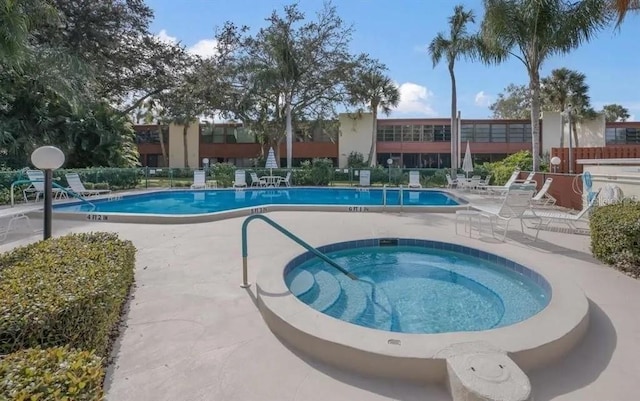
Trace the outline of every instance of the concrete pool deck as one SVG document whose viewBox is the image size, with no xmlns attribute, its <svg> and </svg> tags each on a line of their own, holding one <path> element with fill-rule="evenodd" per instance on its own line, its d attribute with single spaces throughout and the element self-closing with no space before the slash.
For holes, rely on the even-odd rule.
<svg viewBox="0 0 640 401">
<path fill-rule="evenodd" d="M 241 276 L 240 228 L 244 218 L 185 225 L 152 225 L 67 221 L 54 221 L 54 235 L 62 235 L 69 232 L 112 231 L 134 242 L 138 250 L 136 284 L 120 339 L 116 345 L 106 384 L 108 400 L 389 400 L 450 400 L 447 390 L 434 385 L 424 386 L 397 381 L 374 379 L 343 371 L 313 360 L 283 344 L 268 329 L 255 305 L 255 287 L 247 291 L 239 287 Z M 508 242 L 500 243 L 490 239 L 455 235 L 453 214 L 417 214 L 337 213 L 315 212 L 275 212 L 267 215 L 315 246 L 358 238 L 396 236 L 447 241 L 500 253 L 526 264 L 528 260 L 552 259 L 560 273 L 580 286 L 591 300 L 590 326 L 584 340 L 562 360 L 529 374 L 535 400 L 616 401 L 635 400 L 640 371 L 636 358 L 640 334 L 640 282 L 598 263 L 589 255 L 589 237 L 542 231 L 537 243 L 526 239 L 517 231 L 510 231 Z M 272 260 L 292 257 L 304 251 L 265 224 L 257 221 L 249 227 L 249 277 L 253 282 L 259 270 L 270 268 L 283 269 L 282 265 L 273 265 Z M 12 234 L 0 247 L 0 252 L 39 239 L 38 235 Z"/>
</svg>

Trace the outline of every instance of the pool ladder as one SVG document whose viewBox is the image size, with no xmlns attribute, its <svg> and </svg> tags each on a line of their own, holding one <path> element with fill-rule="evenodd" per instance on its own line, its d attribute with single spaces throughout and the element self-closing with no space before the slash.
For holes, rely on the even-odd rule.
<svg viewBox="0 0 640 401">
<path fill-rule="evenodd" d="M 354 280 L 358 280 L 357 276 L 351 273 L 334 261 L 280 225 L 271 219 L 261 214 L 256 214 L 245 219 L 242 226 L 242 247 L 243 269 L 241 288 L 247 288 L 252 285 L 248 281 L 248 252 L 247 229 L 250 222 L 257 219 L 265 222 L 316 256 L 351 279 Z"/>
<path fill-rule="evenodd" d="M 386 208 L 387 204 L 387 189 L 388 185 L 384 183 L 383 188 L 383 208 L 387 209 Z M 399 196 L 400 208 L 402 211 L 403 207 L 403 186 L 399 184 Z"/>
</svg>

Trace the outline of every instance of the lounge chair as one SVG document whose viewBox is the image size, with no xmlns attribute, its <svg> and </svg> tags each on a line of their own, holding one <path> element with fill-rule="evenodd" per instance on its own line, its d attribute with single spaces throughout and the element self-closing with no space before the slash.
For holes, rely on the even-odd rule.
<svg viewBox="0 0 640 401">
<path fill-rule="evenodd" d="M 525 213 L 525 217 L 530 218 L 535 218 L 541 220 L 537 227 L 531 227 L 535 229 L 539 232 L 542 229 L 546 229 L 552 222 L 566 224 L 571 230 L 578 230 L 577 223 L 583 223 L 588 224 L 589 213 L 594 207 L 597 204 L 599 192 L 594 193 L 590 201 L 584 206 L 582 210 L 577 213 L 572 213 L 546 209 L 538 209 L 532 208 Z"/>
<path fill-rule="evenodd" d="M 65 177 L 70 188 L 72 192 L 83 197 L 88 196 L 94 196 L 109 193 L 112 191 L 108 190 L 90 190 L 86 189 L 79 176 L 77 173 L 66 173 Z"/>
<path fill-rule="evenodd" d="M 529 172 L 528 176 L 523 180 L 517 180 L 514 182 L 518 182 L 529 183 L 534 182 L 535 172 Z"/>
<path fill-rule="evenodd" d="M 29 195 L 34 194 L 35 196 L 35 202 L 39 201 L 41 194 L 43 197 L 45 192 L 44 183 L 44 172 L 40 170 L 28 170 L 26 171 L 28 178 L 31 182 L 30 186 L 24 189 L 23 192 L 25 203 L 28 202 Z M 53 187 L 52 189 L 53 199 L 67 198 L 67 192 L 60 188 Z"/>
<path fill-rule="evenodd" d="M 422 186 L 420 182 L 420 172 L 418 171 L 410 171 L 409 174 L 409 179 L 408 188 L 422 188 Z"/>
<path fill-rule="evenodd" d="M 206 182 L 206 175 L 205 171 L 201 170 L 195 170 L 193 173 L 193 184 L 191 185 L 191 189 L 204 189 L 207 187 Z"/>
<path fill-rule="evenodd" d="M 370 185 L 370 170 L 359 170 L 359 186 L 364 187 L 369 187 Z"/>
<path fill-rule="evenodd" d="M 236 170 L 235 173 L 235 178 L 233 183 L 233 187 L 236 188 L 247 187 L 246 178 L 246 174 L 245 170 Z"/>
<path fill-rule="evenodd" d="M 485 189 L 490 193 L 504 194 L 509 188 L 517 179 L 520 173 L 520 171 L 519 170 L 515 170 L 512 174 L 508 181 L 502 186 L 492 186 L 488 185 L 483 189 Z"/>
<path fill-rule="evenodd" d="M 548 191 L 554 178 L 547 178 L 544 183 L 542 187 L 531 200 L 532 206 L 552 206 L 556 204 L 556 199 L 548 193 Z"/>
<path fill-rule="evenodd" d="M 490 181 L 492 177 L 492 175 L 487 175 L 484 180 L 480 180 L 476 188 L 479 191 L 486 191 L 488 186 L 490 185 Z"/>
<path fill-rule="evenodd" d="M 451 189 L 456 187 L 458 182 L 456 178 L 456 180 L 453 180 L 449 174 L 446 174 L 447 186 L 447 188 Z"/>
<path fill-rule="evenodd" d="M 7 237 L 10 232 L 14 230 L 17 222 L 23 220 L 31 230 L 33 228 L 27 215 L 27 213 L 33 211 L 38 210 L 42 207 L 37 206 L 37 207 L 30 206 L 32 207 L 9 207 L 0 209 L 0 222 L 5 221 L 7 222 L 0 224 L 0 237 L 0 241 L 4 241 Z"/>
<path fill-rule="evenodd" d="M 502 234 L 502 241 L 506 240 L 509 224 L 513 219 L 520 219 L 521 230 L 524 234 L 524 224 L 523 219 L 535 219 L 541 221 L 538 216 L 527 214 L 531 207 L 530 203 L 535 191 L 535 185 L 531 184 L 523 184 L 515 183 L 510 186 L 502 203 L 499 207 L 481 206 L 474 206 L 480 213 L 480 218 L 487 218 L 490 224 L 492 236 L 499 227 L 500 222 L 504 222 L 504 230 Z"/>
</svg>

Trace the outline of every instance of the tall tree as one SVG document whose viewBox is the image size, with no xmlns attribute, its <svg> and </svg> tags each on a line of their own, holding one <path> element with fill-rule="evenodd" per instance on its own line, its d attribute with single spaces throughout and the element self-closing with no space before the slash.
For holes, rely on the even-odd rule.
<svg viewBox="0 0 640 401">
<path fill-rule="evenodd" d="M 47 0 L 59 13 L 62 21 L 44 24 L 34 31 L 35 43 L 65 50 L 90 65 L 95 74 L 95 83 L 93 90 L 99 98 L 117 105 L 123 114 L 127 114 L 147 98 L 174 87 L 174 83 L 179 81 L 180 77 L 190 66 L 192 59 L 180 44 L 168 43 L 163 42 L 150 32 L 149 28 L 153 15 L 152 9 L 142 0 L 74 0 Z"/>
<path fill-rule="evenodd" d="M 577 48 L 584 42 L 590 40 L 595 33 L 610 21 L 607 3 L 600 0 L 586 0 L 570 3 L 563 0 L 484 0 L 485 15 L 481 26 L 482 54 L 484 61 L 488 63 L 500 63 L 512 56 L 521 61 L 526 68 L 529 78 L 529 87 L 531 100 L 532 152 L 534 156 L 533 170 L 538 171 L 540 151 L 539 143 L 540 125 L 540 68 L 550 56 L 567 53 Z"/>
<path fill-rule="evenodd" d="M 368 164 L 373 168 L 376 164 L 377 120 L 379 109 L 386 115 L 390 113 L 392 108 L 396 107 L 400 101 L 400 93 L 398 88 L 394 82 L 385 74 L 387 70 L 386 66 L 374 61 L 369 64 L 362 65 L 356 72 L 354 81 L 349 84 L 348 88 L 351 98 L 351 103 L 355 105 L 364 105 L 372 112 L 373 118 L 371 138 L 371 145 L 369 155 Z"/>
<path fill-rule="evenodd" d="M 545 105 L 544 109 L 552 111 L 561 112 L 569 111 L 573 134 L 575 147 L 579 146 L 576 125 L 578 121 L 594 116 L 595 113 L 591 107 L 588 93 L 589 87 L 586 82 L 586 78 L 585 74 L 565 68 L 551 70 L 551 75 L 541 80 L 542 90 L 542 95 L 545 100 Z M 564 133 L 562 133 L 560 139 L 560 146 L 564 148 Z"/>
<path fill-rule="evenodd" d="M 610 104 L 604 105 L 602 111 L 605 117 L 605 121 L 608 122 L 626 121 L 630 116 L 628 109 L 618 104 Z"/>
<path fill-rule="evenodd" d="M 275 11 L 267 20 L 270 25 L 259 30 L 257 34 L 240 41 L 237 54 L 238 66 L 235 81 L 231 86 L 236 93 L 230 97 L 235 103 L 231 108 L 235 108 L 239 117 L 255 113 L 255 109 L 269 105 L 269 112 L 277 120 L 281 119 L 285 121 L 287 144 L 287 166 L 292 167 L 293 119 L 297 118 L 310 120 L 331 118 L 336 112 L 336 105 L 347 101 L 347 94 L 344 83 L 349 77 L 354 64 L 349 49 L 352 28 L 344 23 L 331 3 L 325 3 L 313 21 L 308 21 L 297 5 L 285 6 L 283 16 Z"/>
<path fill-rule="evenodd" d="M 492 118 L 497 119 L 526 119 L 530 118 L 531 102 L 529 91 L 526 85 L 509 84 L 502 92 L 498 94 L 496 101 L 489 106 L 489 108 L 492 112 Z"/>
<path fill-rule="evenodd" d="M 449 73 L 451 81 L 452 98 L 451 99 L 451 154 L 452 168 L 457 168 L 459 164 L 458 134 L 456 121 L 457 119 L 457 94 L 455 72 L 455 63 L 459 58 L 464 57 L 472 58 L 475 57 L 477 48 L 474 36 L 468 33 L 468 24 L 475 22 L 474 14 L 472 10 L 465 10 L 464 5 L 456 5 L 453 14 L 448 20 L 449 26 L 449 32 L 447 37 L 445 33 L 438 33 L 428 46 L 428 50 L 431 56 L 434 68 L 441 61 L 443 57 L 446 58 Z"/>
</svg>

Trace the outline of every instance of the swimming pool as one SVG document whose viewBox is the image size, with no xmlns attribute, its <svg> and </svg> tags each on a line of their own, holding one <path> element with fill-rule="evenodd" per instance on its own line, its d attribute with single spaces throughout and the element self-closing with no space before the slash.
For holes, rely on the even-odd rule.
<svg viewBox="0 0 640 401">
<path fill-rule="evenodd" d="M 285 275 L 285 280 L 291 292 L 307 305 L 330 316 L 361 326 L 394 332 L 411 333 L 438 333 L 487 330 L 507 326 L 524 320 L 538 313 L 548 304 L 551 294 L 546 281 L 528 269 L 501 261 L 497 258 L 481 257 L 479 253 L 474 255 L 455 245 L 436 248 L 433 242 L 390 239 L 385 244 L 392 246 L 380 246 L 381 241 L 351 248 L 341 245 L 344 249 L 329 251 L 328 256 L 360 279 L 352 280 L 317 257 L 312 258 L 301 263 L 291 262 Z"/>
<path fill-rule="evenodd" d="M 158 191 L 129 195 L 116 199 L 111 198 L 56 205 L 54 211 L 59 214 L 86 214 L 88 220 L 114 220 L 115 215 L 158 216 L 193 216 L 212 215 L 231 212 L 243 212 L 235 215 L 261 213 L 272 210 L 308 210 L 308 207 L 322 207 L 328 210 L 357 212 L 378 211 L 382 208 L 404 207 L 411 208 L 435 208 L 441 211 L 463 206 L 467 203 L 443 191 L 432 190 L 335 188 L 274 188 L 276 189 L 204 190 L 180 190 Z"/>
</svg>

